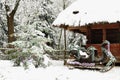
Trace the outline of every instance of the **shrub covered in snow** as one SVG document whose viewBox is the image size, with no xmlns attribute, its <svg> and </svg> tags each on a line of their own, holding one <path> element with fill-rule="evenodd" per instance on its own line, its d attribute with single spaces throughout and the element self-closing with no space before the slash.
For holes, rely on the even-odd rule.
<svg viewBox="0 0 120 80">
<path fill-rule="evenodd" d="M 14 18 L 15 25 L 14 26 L 15 33 L 14 35 L 16 39 L 17 40 L 11 43 L 9 43 L 15 46 L 13 47 L 18 49 L 16 50 L 11 50 L 7 51 L 8 55 L 8 59 L 9 59 L 13 60 L 15 64 L 13 65 L 20 65 L 22 62 L 24 66 L 27 67 L 27 63 L 30 61 L 36 66 L 34 67 L 43 66 L 44 61 L 44 57 L 43 55 L 53 50 L 52 47 L 51 47 L 47 45 L 48 41 L 50 44 L 53 38 L 54 38 L 53 34 L 54 30 L 51 27 L 52 22 L 54 18 L 53 9 L 54 11 L 51 0 L 37 0 L 33 1 L 29 0 L 21 0 L 19 6 L 19 7 Z M 9 5 L 12 11 L 12 7 L 14 7 L 14 0 L 10 1 L 7 1 L 8 7 Z M 51 46 L 53 46 L 52 44 Z"/>
<path fill-rule="evenodd" d="M 27 67 L 27 62 L 30 60 L 32 60 L 32 63 L 36 66 L 34 67 L 43 66 L 44 57 L 43 55 L 48 52 L 52 52 L 50 51 L 54 49 L 46 44 L 48 42 L 49 42 L 51 41 L 44 36 L 45 34 L 41 32 L 41 30 L 37 28 L 36 30 L 36 26 L 33 24 L 34 25 L 24 26 L 23 27 L 21 26 L 18 27 L 22 27 L 23 31 L 22 29 L 19 33 L 16 33 L 15 35 L 17 39 L 17 40 L 9 44 L 15 45 L 13 46 L 18 49 L 13 52 L 10 52 L 9 50 L 9 58 L 13 60 L 15 64 L 13 64 L 19 66 L 21 62 L 22 62 L 25 67 Z"/>
</svg>

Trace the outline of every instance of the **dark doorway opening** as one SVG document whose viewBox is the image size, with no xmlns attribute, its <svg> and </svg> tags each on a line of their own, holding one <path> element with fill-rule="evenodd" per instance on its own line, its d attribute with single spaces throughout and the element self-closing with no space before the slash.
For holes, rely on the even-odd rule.
<svg viewBox="0 0 120 80">
<path fill-rule="evenodd" d="M 119 29 L 107 29 L 106 32 L 106 39 L 110 41 L 112 43 L 120 43 L 120 33 Z"/>
<path fill-rule="evenodd" d="M 91 38 L 91 43 L 94 44 L 101 44 L 103 39 L 102 40 L 103 37 L 102 36 L 103 34 L 102 29 L 92 29 L 94 30 L 90 30 L 92 31 L 91 34 L 92 35 Z"/>
</svg>

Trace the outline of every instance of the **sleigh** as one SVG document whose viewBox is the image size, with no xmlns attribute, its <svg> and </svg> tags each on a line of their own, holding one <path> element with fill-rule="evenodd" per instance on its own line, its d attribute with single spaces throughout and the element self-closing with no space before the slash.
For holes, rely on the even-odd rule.
<svg viewBox="0 0 120 80">
<path fill-rule="evenodd" d="M 100 56 L 98 56 L 97 50 L 96 48 L 91 46 L 92 47 L 89 47 L 86 51 L 82 49 L 76 50 L 71 50 L 69 53 L 69 58 L 68 58 L 66 63 L 69 68 L 71 69 L 76 68 L 83 69 L 96 70 L 102 72 L 106 72 L 110 70 L 114 67 L 116 60 L 116 59 L 112 54 L 110 51 L 110 49 L 109 45 L 110 45 L 109 41 L 105 40 L 107 41 L 104 41 L 101 45 L 102 55 Z M 80 53 L 81 51 L 86 53 L 88 55 L 86 58 L 86 55 L 81 55 Z"/>
</svg>

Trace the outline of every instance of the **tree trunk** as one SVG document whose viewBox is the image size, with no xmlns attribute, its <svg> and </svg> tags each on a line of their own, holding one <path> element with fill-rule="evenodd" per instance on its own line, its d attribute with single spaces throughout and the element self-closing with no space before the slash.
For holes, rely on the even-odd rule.
<svg viewBox="0 0 120 80">
<path fill-rule="evenodd" d="M 10 43 L 14 41 L 15 39 L 14 34 L 13 36 L 14 32 L 14 15 L 10 14 L 12 15 L 7 15 L 7 20 L 8 32 L 8 43 Z"/>
<path fill-rule="evenodd" d="M 12 42 L 15 41 L 15 38 L 13 34 L 14 34 L 14 16 L 18 8 L 20 0 L 16 0 L 16 3 L 14 9 L 10 12 L 10 7 L 8 5 L 5 4 L 6 16 L 7 17 L 7 26 L 8 26 L 8 43 L 11 43 Z M 9 12 L 10 12 L 10 13 Z M 9 14 L 8 14 L 9 13 Z"/>
</svg>

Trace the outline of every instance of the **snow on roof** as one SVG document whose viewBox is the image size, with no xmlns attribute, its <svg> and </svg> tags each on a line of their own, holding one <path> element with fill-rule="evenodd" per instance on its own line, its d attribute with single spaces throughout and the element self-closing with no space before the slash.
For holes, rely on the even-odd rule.
<svg viewBox="0 0 120 80">
<path fill-rule="evenodd" d="M 60 26 L 62 24 L 72 26 L 76 26 L 83 25 L 91 23 L 100 22 L 113 22 L 120 21 L 120 9 L 119 0 L 78 0 L 72 4 L 60 13 L 56 19 L 53 23 L 53 25 Z"/>
</svg>

